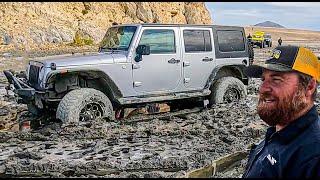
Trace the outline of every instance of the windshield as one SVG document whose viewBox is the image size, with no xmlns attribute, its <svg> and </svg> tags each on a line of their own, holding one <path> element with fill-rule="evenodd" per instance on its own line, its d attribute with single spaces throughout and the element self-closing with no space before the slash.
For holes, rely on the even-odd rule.
<svg viewBox="0 0 320 180">
<path fill-rule="evenodd" d="M 135 26 L 121 26 L 117 27 L 112 27 L 108 29 L 103 39 L 100 43 L 99 47 L 102 49 L 121 50 L 128 50 L 129 47 L 133 36 L 135 32 L 137 27 Z"/>
</svg>

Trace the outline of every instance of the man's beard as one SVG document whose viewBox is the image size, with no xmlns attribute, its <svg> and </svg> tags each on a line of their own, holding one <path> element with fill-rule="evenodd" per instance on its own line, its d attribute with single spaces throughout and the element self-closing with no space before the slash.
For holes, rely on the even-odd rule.
<svg viewBox="0 0 320 180">
<path fill-rule="evenodd" d="M 272 98 L 276 98 L 277 103 L 271 107 L 267 104 L 261 103 L 264 98 L 272 97 L 271 93 L 261 93 L 260 96 L 257 108 L 258 113 L 261 119 L 265 122 L 270 126 L 281 125 L 281 126 L 286 125 L 292 121 L 294 120 L 296 114 L 300 112 L 302 110 L 307 106 L 307 103 L 304 97 L 304 92 L 303 88 L 299 86 L 296 91 L 295 90 L 293 94 L 287 96 L 280 100 L 277 96 Z"/>
</svg>

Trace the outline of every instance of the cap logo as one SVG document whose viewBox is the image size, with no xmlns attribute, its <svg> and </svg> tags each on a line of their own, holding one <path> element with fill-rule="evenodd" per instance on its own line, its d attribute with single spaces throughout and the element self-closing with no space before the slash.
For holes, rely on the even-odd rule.
<svg viewBox="0 0 320 180">
<path fill-rule="evenodd" d="M 272 55 L 273 58 L 278 59 L 280 58 L 281 51 L 279 50 L 273 50 Z"/>
</svg>

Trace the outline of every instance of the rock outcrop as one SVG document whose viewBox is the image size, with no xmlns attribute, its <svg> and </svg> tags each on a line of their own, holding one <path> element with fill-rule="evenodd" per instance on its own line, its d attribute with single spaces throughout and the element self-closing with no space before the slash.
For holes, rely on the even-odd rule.
<svg viewBox="0 0 320 180">
<path fill-rule="evenodd" d="M 103 37 L 107 28 L 111 26 L 113 22 L 120 23 L 163 23 L 196 24 L 213 24 L 209 12 L 206 8 L 204 2 L 62 2 L 0 2 L 0 49 L 8 48 L 13 46 L 18 47 L 23 47 L 36 48 L 44 44 L 64 44 L 73 42 L 77 33 L 91 39 L 94 43 L 98 43 Z"/>
</svg>

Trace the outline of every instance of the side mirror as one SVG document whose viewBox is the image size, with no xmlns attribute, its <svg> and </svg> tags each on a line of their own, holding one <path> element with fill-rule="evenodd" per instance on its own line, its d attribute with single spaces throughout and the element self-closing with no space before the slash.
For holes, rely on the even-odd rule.
<svg viewBox="0 0 320 180">
<path fill-rule="evenodd" d="M 138 47 L 136 49 L 136 53 L 142 55 L 149 55 L 150 53 L 150 46 L 148 45 L 138 45 Z"/>
<path fill-rule="evenodd" d="M 150 46 L 148 45 L 138 45 L 138 47 L 136 49 L 136 54 L 135 61 L 138 62 L 142 60 L 142 55 L 149 55 L 150 53 Z"/>
</svg>

